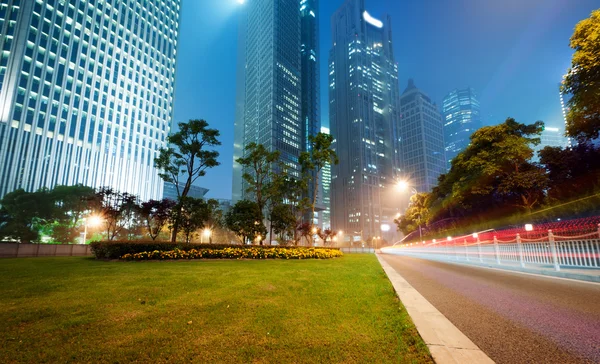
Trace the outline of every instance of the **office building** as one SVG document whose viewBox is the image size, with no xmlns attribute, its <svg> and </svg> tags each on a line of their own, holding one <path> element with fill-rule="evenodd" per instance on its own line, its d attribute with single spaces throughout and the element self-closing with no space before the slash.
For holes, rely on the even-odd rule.
<svg viewBox="0 0 600 364">
<path fill-rule="evenodd" d="M 318 214 L 321 216 L 320 227 L 324 229 L 332 228 L 331 227 L 331 166 L 332 165 L 328 164 L 321 170 L 320 183 L 320 203 L 323 210 Z M 321 132 L 326 134 L 330 134 L 330 129 L 326 127 L 321 127 Z"/>
<path fill-rule="evenodd" d="M 246 197 L 246 184 L 242 177 L 244 170 L 234 161 L 243 156 L 245 146 L 253 142 L 264 145 L 270 151 L 278 150 L 281 154 L 281 161 L 287 165 L 289 173 L 293 176 L 300 177 L 299 155 L 308 148 L 307 136 L 319 132 L 319 120 L 318 101 L 319 97 L 318 64 L 318 0 L 312 0 L 253 0 L 244 3 L 239 22 L 236 117 L 234 131 L 234 151 L 233 202 Z"/>
<path fill-rule="evenodd" d="M 173 201 L 178 201 L 178 197 L 179 195 L 178 190 L 175 184 L 168 182 L 164 182 L 163 199 L 169 199 Z M 203 199 L 209 190 L 205 188 L 195 185 L 191 185 L 189 192 L 188 191 L 187 197 L 199 199 Z M 181 192 L 185 187 L 185 183 L 179 183 L 179 191 Z"/>
<path fill-rule="evenodd" d="M 442 108 L 445 151 L 447 162 L 447 169 L 449 170 L 453 159 L 470 144 L 470 135 L 482 126 L 481 123 L 480 104 L 475 91 L 471 88 L 456 89 L 447 94 L 444 99 Z"/>
<path fill-rule="evenodd" d="M 531 161 L 538 162 L 539 160 L 538 152 L 548 146 L 551 147 L 556 147 L 565 148 L 570 147 L 569 140 L 565 135 L 564 127 L 552 127 L 546 126 L 540 135 L 540 142 L 537 146 L 533 146 L 534 155 Z"/>
<path fill-rule="evenodd" d="M 108 186 L 120 191 L 137 195 L 143 200 L 162 197 L 163 184 L 154 165 L 154 159 L 169 132 L 172 118 L 176 55 L 179 21 L 180 0 L 147 1 L 143 0 L 116 0 L 94 1 L 72 0 L 5 0 L 0 5 L 0 154 L 0 197 L 16 189 L 31 191 L 44 187 L 79 184 L 95 187 Z"/>
<path fill-rule="evenodd" d="M 418 192 L 428 192 L 437 185 L 437 180 L 440 175 L 446 172 L 446 164 L 442 117 L 436 104 L 422 91 L 417 88 L 411 78 L 406 89 L 400 98 L 401 116 L 401 148 L 403 171 Z"/>
<path fill-rule="evenodd" d="M 366 10 L 364 0 L 347 0 L 331 17 L 332 35 L 332 46 L 329 57 L 329 82 L 330 122 L 331 132 L 335 139 L 334 147 L 341 163 L 332 167 L 331 202 L 331 226 L 336 230 L 342 230 L 356 240 L 380 236 L 382 223 L 392 221 L 395 209 L 389 197 L 396 173 L 399 169 L 399 118 L 398 101 L 399 93 L 397 64 L 394 59 L 391 26 L 391 19 L 388 15 L 381 20 L 374 17 Z"/>
</svg>

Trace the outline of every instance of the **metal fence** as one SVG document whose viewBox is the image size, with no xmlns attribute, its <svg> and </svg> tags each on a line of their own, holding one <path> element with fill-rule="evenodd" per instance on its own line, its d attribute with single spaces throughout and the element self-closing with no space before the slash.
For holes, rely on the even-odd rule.
<svg viewBox="0 0 600 364">
<path fill-rule="evenodd" d="M 375 249 L 374 248 L 362 247 L 341 247 L 340 249 L 343 253 L 347 254 L 358 253 L 375 253 Z"/>
<path fill-rule="evenodd" d="M 597 232 L 574 236 L 564 235 L 555 235 L 549 229 L 547 235 L 532 239 L 523 238 L 518 233 L 513 239 L 499 240 L 495 235 L 492 240 L 481 241 L 475 235 L 471 240 L 464 237 L 457 239 L 448 238 L 439 242 L 435 240 L 428 244 L 426 242 L 416 243 L 381 249 L 385 253 L 418 256 L 426 259 L 458 261 L 500 265 L 519 265 L 523 268 L 527 266 L 549 266 L 559 272 L 561 267 L 570 268 L 600 269 L 600 226 Z"/>
</svg>

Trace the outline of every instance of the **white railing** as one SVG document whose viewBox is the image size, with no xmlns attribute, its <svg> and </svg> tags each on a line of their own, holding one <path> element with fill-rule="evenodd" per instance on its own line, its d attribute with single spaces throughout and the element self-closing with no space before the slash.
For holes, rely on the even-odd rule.
<svg viewBox="0 0 600 364">
<path fill-rule="evenodd" d="M 600 228 L 598 232 L 576 236 L 555 236 L 550 229 L 547 235 L 536 239 L 521 238 L 519 233 L 513 240 L 500 240 L 494 235 L 493 240 L 481 241 L 477 237 L 475 242 L 467 242 L 467 237 L 438 242 L 434 240 L 431 244 L 421 243 L 414 243 L 401 246 L 387 247 L 382 249 L 382 253 L 415 256 L 427 259 L 451 261 L 458 261 L 505 266 L 548 266 L 559 272 L 561 268 L 591 268 L 600 269 Z"/>
</svg>

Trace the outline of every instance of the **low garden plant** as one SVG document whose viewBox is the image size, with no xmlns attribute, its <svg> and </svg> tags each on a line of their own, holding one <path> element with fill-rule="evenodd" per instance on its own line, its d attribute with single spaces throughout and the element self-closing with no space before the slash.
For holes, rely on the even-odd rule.
<svg viewBox="0 0 600 364">
<path fill-rule="evenodd" d="M 327 259 L 340 257 L 344 255 L 340 250 L 336 249 L 308 248 L 280 248 L 276 247 L 266 248 L 252 247 L 248 248 L 238 247 L 225 247 L 223 248 L 205 248 L 185 250 L 177 249 L 169 251 L 161 251 L 157 250 L 149 252 L 145 252 L 123 255 L 121 259 L 130 261 L 151 260 L 170 260 L 193 259 Z"/>
</svg>

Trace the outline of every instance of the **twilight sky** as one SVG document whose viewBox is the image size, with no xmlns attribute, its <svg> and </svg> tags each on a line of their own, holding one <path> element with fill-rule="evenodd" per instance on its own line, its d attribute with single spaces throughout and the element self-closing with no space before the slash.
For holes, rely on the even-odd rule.
<svg viewBox="0 0 600 364">
<path fill-rule="evenodd" d="M 440 105 L 444 96 L 454 88 L 473 87 L 480 96 L 484 124 L 498 124 L 509 116 L 528 123 L 543 119 L 548 126 L 560 126 L 562 122 L 557 85 L 569 66 L 572 52 L 568 45 L 574 26 L 600 5 L 596 0 L 365 0 L 367 9 L 374 17 L 391 14 L 396 61 L 399 65 L 400 87 L 403 92 L 409 78 L 414 78 L 417 86 L 426 92 Z M 236 12 L 239 7 L 237 0 L 183 0 L 177 66 L 175 104 L 175 121 L 179 122 L 194 118 L 207 120 L 212 127 L 221 130 L 220 166 L 209 171 L 197 184 L 210 189 L 208 198 L 231 198 L 232 165 L 237 45 L 237 29 Z M 327 57 L 330 46 L 330 16 L 345 0 L 320 0 L 322 122 L 328 125 Z"/>
</svg>

